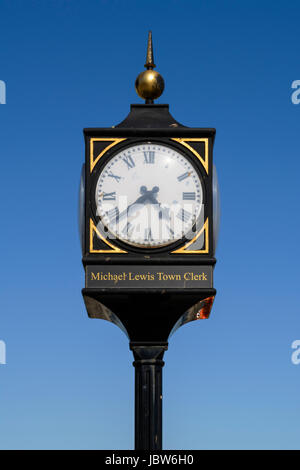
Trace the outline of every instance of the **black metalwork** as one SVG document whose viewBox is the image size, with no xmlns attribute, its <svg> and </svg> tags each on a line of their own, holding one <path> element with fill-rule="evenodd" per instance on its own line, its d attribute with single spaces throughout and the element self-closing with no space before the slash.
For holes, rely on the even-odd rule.
<svg viewBox="0 0 300 470">
<path fill-rule="evenodd" d="M 133 364 L 135 368 L 135 450 L 146 450 L 153 451 L 162 449 L 162 369 L 164 365 L 163 357 L 164 353 L 168 346 L 168 343 L 156 344 L 143 344 L 131 342 L 129 347 L 133 352 L 135 360 Z"/>
<path fill-rule="evenodd" d="M 85 229 L 82 236 L 83 242 L 83 256 L 82 260 L 87 276 L 92 274 L 94 269 L 104 266 L 106 274 L 110 268 L 113 272 L 130 271 L 130 266 L 136 271 L 139 266 L 144 273 L 149 267 L 176 267 L 176 272 L 180 269 L 193 271 L 205 266 L 203 273 L 212 273 L 215 263 L 213 243 L 212 164 L 212 151 L 216 129 L 208 128 L 188 128 L 178 123 L 170 113 L 168 105 L 150 104 L 132 105 L 129 115 L 118 125 L 111 128 L 92 128 L 84 129 L 86 146 L 85 197 Z M 186 243 L 185 239 L 180 240 L 172 245 L 155 249 L 136 248 L 116 239 L 112 242 L 117 248 L 116 252 L 104 253 L 107 246 L 99 237 L 96 241 L 99 252 L 90 251 L 90 219 L 97 225 L 98 219 L 94 198 L 96 181 L 104 165 L 122 148 L 143 141 L 159 142 L 164 145 L 173 147 L 190 159 L 197 170 L 203 184 L 205 215 L 210 221 L 208 233 L 209 249 L 206 253 L 181 253 L 174 254 L 174 250 Z M 168 346 L 169 339 L 176 329 L 187 322 L 208 317 L 216 292 L 211 284 L 195 286 L 187 283 L 180 287 L 173 287 L 163 283 L 158 287 L 151 287 L 151 283 L 135 284 L 129 288 L 100 282 L 94 287 L 88 281 L 82 292 L 89 317 L 104 319 L 114 323 L 123 330 L 128 337 L 134 357 L 135 377 L 135 449 L 140 450 L 160 450 L 162 446 L 162 381 L 163 355 Z M 204 170 L 199 161 L 189 149 L 184 149 L 174 138 L 186 139 L 205 138 L 208 143 L 208 171 Z M 95 140 L 97 155 L 104 151 L 103 156 L 91 171 L 90 166 L 91 139 Z M 157 188 L 143 188 L 136 189 L 152 200 Z M 121 140 L 114 146 L 105 150 L 111 142 L 103 142 L 104 138 Z M 197 143 L 192 142 L 193 148 L 198 152 Z"/>
</svg>

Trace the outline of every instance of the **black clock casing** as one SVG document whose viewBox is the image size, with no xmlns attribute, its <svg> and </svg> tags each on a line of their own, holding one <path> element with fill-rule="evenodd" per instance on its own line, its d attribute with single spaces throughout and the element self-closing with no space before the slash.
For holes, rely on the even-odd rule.
<svg viewBox="0 0 300 470">
<path fill-rule="evenodd" d="M 208 315 L 216 292 L 212 284 L 213 267 L 216 261 L 214 257 L 212 177 L 213 171 L 213 147 L 216 129 L 208 128 L 188 128 L 178 123 L 170 114 L 168 105 L 151 104 L 131 105 L 131 111 L 124 121 L 112 128 L 92 128 L 84 129 L 86 151 L 85 166 L 85 193 L 83 247 L 83 264 L 86 271 L 87 281 L 83 294 L 89 317 L 105 318 L 119 325 L 125 330 L 132 341 L 159 341 L 167 339 L 176 322 L 181 324 L 197 318 L 205 318 L 205 312 L 199 317 L 199 312 L 204 309 Z M 95 205 L 95 191 L 96 183 L 102 168 L 109 159 L 123 148 L 142 142 L 158 143 L 174 148 L 190 160 L 199 173 L 203 187 L 204 218 L 203 225 L 190 241 L 184 238 L 164 247 L 152 248 L 134 247 L 115 238 L 104 237 L 97 228 L 98 220 Z M 201 283 L 186 283 L 178 285 L 167 282 L 155 283 L 155 287 L 145 280 L 139 278 L 131 283 L 116 284 L 98 281 L 93 287 L 89 279 L 93 267 L 101 268 L 104 273 L 122 271 L 128 273 L 133 266 L 135 273 L 139 268 L 141 273 L 153 272 L 162 269 L 184 273 L 196 270 L 199 266 L 208 268 L 211 274 L 210 287 L 201 288 Z M 149 323 L 149 328 L 144 329 L 141 339 L 140 334 L 143 322 Z M 157 333 L 157 323 L 160 323 L 160 334 Z"/>
</svg>

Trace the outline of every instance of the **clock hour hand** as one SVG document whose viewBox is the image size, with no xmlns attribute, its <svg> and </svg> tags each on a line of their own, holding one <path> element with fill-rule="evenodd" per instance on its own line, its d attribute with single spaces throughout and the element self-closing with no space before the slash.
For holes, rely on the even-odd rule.
<svg viewBox="0 0 300 470">
<path fill-rule="evenodd" d="M 142 203 L 144 204 L 148 202 L 149 202 L 154 205 L 155 209 L 159 210 L 159 217 L 160 219 L 165 218 L 163 219 L 169 220 L 170 218 L 169 213 L 169 209 L 167 208 L 161 208 L 161 203 L 158 202 L 155 196 L 159 191 L 159 187 L 158 186 L 154 186 L 151 191 L 147 191 L 147 187 L 143 186 L 139 189 L 142 194 L 142 195 L 136 202 Z"/>
<path fill-rule="evenodd" d="M 146 195 L 142 195 L 134 202 L 131 204 L 124 210 L 120 213 L 117 213 L 115 219 L 115 223 L 117 223 L 126 216 L 127 217 L 129 216 L 129 212 L 135 212 L 139 210 L 144 203 L 144 202 L 146 199 Z"/>
<path fill-rule="evenodd" d="M 136 201 L 131 204 L 123 211 L 116 216 L 115 221 L 118 222 L 126 216 L 128 216 L 130 210 L 135 206 L 138 206 L 134 209 L 136 210 L 141 208 L 139 207 L 144 204 L 148 198 L 148 193 L 147 188 L 145 186 L 141 186 L 140 190 L 141 196 L 139 196 L 136 200 Z"/>
<path fill-rule="evenodd" d="M 134 212 L 136 212 L 139 208 L 140 210 L 140 205 L 139 205 L 135 202 L 130 205 L 124 210 L 120 213 L 117 213 L 114 222 L 116 223 L 120 222 L 124 217 L 129 217 L 129 213 L 130 210 L 134 208 Z M 132 214 L 130 214 L 130 215 L 134 215 Z M 135 208 L 133 207 L 136 206 Z"/>
<path fill-rule="evenodd" d="M 145 205 L 148 201 L 152 203 L 153 204 L 158 204 L 153 194 L 158 193 L 159 189 L 156 185 L 151 191 L 147 191 L 147 187 L 145 186 L 141 186 L 140 189 L 141 196 L 139 196 L 136 200 L 136 201 L 131 204 L 124 210 L 121 213 L 117 212 L 114 213 L 113 222 L 116 223 L 120 222 L 125 216 L 128 217 L 129 213 L 129 211 L 135 207 L 135 212 L 139 209 L 141 209 L 141 205 Z"/>
<path fill-rule="evenodd" d="M 159 191 L 159 189 L 156 185 L 151 191 L 148 191 L 146 186 L 141 186 L 140 189 L 141 196 L 139 196 L 137 200 L 132 204 L 144 204 L 152 197 L 154 193 Z"/>
</svg>

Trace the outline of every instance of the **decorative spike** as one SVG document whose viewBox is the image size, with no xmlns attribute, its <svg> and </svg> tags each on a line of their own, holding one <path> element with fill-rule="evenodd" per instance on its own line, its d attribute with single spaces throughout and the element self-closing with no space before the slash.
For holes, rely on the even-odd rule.
<svg viewBox="0 0 300 470">
<path fill-rule="evenodd" d="M 149 31 L 148 38 L 147 53 L 146 58 L 146 62 L 145 67 L 148 69 L 146 70 L 150 70 L 156 67 L 154 63 L 153 45 L 152 42 L 152 31 Z"/>
<path fill-rule="evenodd" d="M 163 93 L 164 87 L 164 81 L 162 76 L 158 72 L 153 70 L 154 66 L 155 68 L 153 53 L 152 34 L 149 30 L 148 39 L 146 62 L 145 66 L 147 69 L 140 73 L 137 78 L 135 82 L 135 88 L 137 93 L 140 97 L 145 99 L 145 104 L 153 104 L 155 99 L 157 99 Z"/>
</svg>

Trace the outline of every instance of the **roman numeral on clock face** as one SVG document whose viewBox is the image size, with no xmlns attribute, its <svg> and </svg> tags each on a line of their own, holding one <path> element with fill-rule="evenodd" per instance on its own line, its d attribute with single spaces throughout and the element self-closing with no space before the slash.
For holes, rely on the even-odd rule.
<svg viewBox="0 0 300 470">
<path fill-rule="evenodd" d="M 192 214 L 186 210 L 182 209 L 180 209 L 180 210 L 176 217 L 178 218 L 184 222 L 188 222 Z"/>
<path fill-rule="evenodd" d="M 190 176 L 190 172 L 186 172 L 181 175 L 177 177 L 178 181 L 180 182 L 184 180 L 185 179 Z"/>
<path fill-rule="evenodd" d="M 148 241 L 153 240 L 151 231 L 151 227 L 150 229 L 149 227 L 145 229 L 144 234 L 144 239 Z"/>
<path fill-rule="evenodd" d="M 118 207 L 116 207 L 110 210 L 106 213 L 108 217 L 112 223 L 116 221 L 116 220 L 119 216 L 119 211 Z"/>
<path fill-rule="evenodd" d="M 113 192 L 109 193 L 104 193 L 103 196 L 103 200 L 107 201 L 110 200 L 116 200 L 116 192 Z"/>
<path fill-rule="evenodd" d="M 174 236 L 174 232 L 169 225 L 166 225 L 166 227 L 172 237 Z"/>
<path fill-rule="evenodd" d="M 134 228 L 134 225 L 129 222 L 127 222 L 127 223 L 122 230 L 122 232 L 124 235 L 125 236 L 130 236 Z"/>
<path fill-rule="evenodd" d="M 130 155 L 126 156 L 125 156 L 121 159 L 126 163 L 128 170 L 134 167 L 135 167 L 135 163 L 133 159 Z"/>
<path fill-rule="evenodd" d="M 182 199 L 185 200 L 195 200 L 196 195 L 195 192 L 183 192 L 183 194 Z"/>
<path fill-rule="evenodd" d="M 121 180 L 121 177 L 117 175 L 114 174 L 110 171 L 107 176 L 108 176 L 114 179 L 118 182 Z"/>
<path fill-rule="evenodd" d="M 155 152 L 153 151 L 144 151 L 144 163 L 150 164 L 154 164 L 155 160 Z"/>
</svg>

